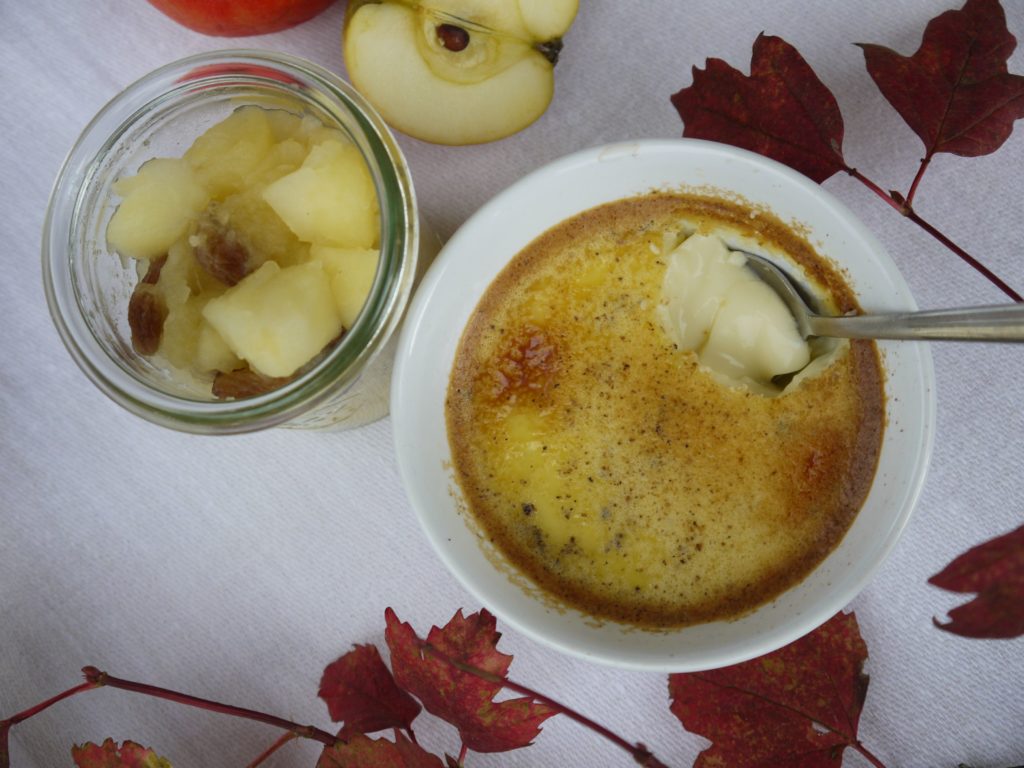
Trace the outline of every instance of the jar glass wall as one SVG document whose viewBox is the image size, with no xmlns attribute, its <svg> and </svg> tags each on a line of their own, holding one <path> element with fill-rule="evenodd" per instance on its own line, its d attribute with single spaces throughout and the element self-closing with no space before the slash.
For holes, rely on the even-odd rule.
<svg viewBox="0 0 1024 768">
<path fill-rule="evenodd" d="M 389 343 L 400 321 L 416 279 L 433 253 L 421 258 L 421 232 L 413 186 L 405 160 L 385 124 L 359 94 L 337 76 L 309 62 L 283 54 L 253 51 L 220 51 L 187 58 L 152 72 L 115 97 L 84 130 L 57 178 L 43 229 L 43 281 L 52 317 L 64 343 L 79 366 L 104 393 L 135 414 L 159 424 L 184 431 L 210 434 L 244 432 L 276 426 L 311 428 L 347 428 L 367 423 L 386 414 L 394 343 Z M 181 157 L 200 134 L 246 104 L 311 116 L 346 135 L 362 155 L 376 191 L 380 216 L 380 255 L 377 271 L 362 311 L 339 341 L 297 377 L 270 392 L 246 398 L 219 400 L 210 393 L 210 382 L 133 351 L 127 304 L 140 277 L 134 260 L 121 257 L 108 248 L 105 232 L 119 201 L 112 188 L 116 179 L 135 174 L 142 164 L 154 157 Z"/>
</svg>

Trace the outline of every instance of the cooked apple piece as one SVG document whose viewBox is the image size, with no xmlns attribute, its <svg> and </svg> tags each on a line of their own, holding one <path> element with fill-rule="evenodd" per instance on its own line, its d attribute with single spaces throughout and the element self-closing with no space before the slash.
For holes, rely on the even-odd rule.
<svg viewBox="0 0 1024 768">
<path fill-rule="evenodd" d="M 184 369 L 190 369 L 195 359 L 198 333 L 202 322 L 202 309 L 207 299 L 198 297 L 192 297 L 183 303 L 169 308 L 163 328 L 163 333 L 158 352 L 173 366 Z"/>
<path fill-rule="evenodd" d="M 243 362 L 231 350 L 218 332 L 211 327 L 204 317 L 199 327 L 196 343 L 194 369 L 201 372 L 222 371 L 231 371 L 241 366 Z"/>
<path fill-rule="evenodd" d="M 342 132 L 339 129 L 326 126 L 311 117 L 308 121 L 304 121 L 302 129 L 299 134 L 300 137 L 304 136 L 308 147 L 312 148 L 316 145 L 329 141 L 339 142 L 345 144 L 350 142 L 349 138 Z"/>
<path fill-rule="evenodd" d="M 374 280 L 379 260 L 379 249 L 341 249 L 324 246 L 315 245 L 310 248 L 310 259 L 321 262 L 325 273 L 329 276 L 331 289 L 345 329 L 351 328 L 366 301 Z"/>
<path fill-rule="evenodd" d="M 308 147 L 301 140 L 294 138 L 288 138 L 274 144 L 261 163 L 253 169 L 246 179 L 246 186 L 245 191 L 250 192 L 257 188 L 261 189 L 268 184 L 300 168 L 308 153 Z"/>
<path fill-rule="evenodd" d="M 186 231 L 192 218 L 205 207 L 209 198 L 206 191 L 196 178 L 190 166 L 181 159 L 156 158 L 146 162 L 135 176 L 121 178 L 113 184 L 113 191 L 123 198 L 108 225 L 106 235 L 109 246 L 124 256 L 139 259 L 159 258 Z"/>
<path fill-rule="evenodd" d="M 263 107 L 275 141 L 276 143 L 295 138 L 300 129 L 303 118 L 285 109 L 270 109 Z"/>
<path fill-rule="evenodd" d="M 263 189 L 252 188 L 231 196 L 216 206 L 213 214 L 222 229 L 232 231 L 239 242 L 248 251 L 251 267 L 256 268 L 268 259 L 275 259 L 282 267 L 308 261 L 308 244 L 303 244 L 263 198 Z"/>
<path fill-rule="evenodd" d="M 184 156 L 195 172 L 197 177 L 207 188 L 214 197 L 222 197 L 247 187 L 247 177 L 262 163 L 274 144 L 273 132 L 265 109 L 249 106 L 237 109 L 230 116 L 208 129 L 196 139 Z"/>
<path fill-rule="evenodd" d="M 219 375 L 219 396 L 281 385 L 336 340 L 358 315 L 372 285 L 378 259 L 379 215 L 375 188 L 363 156 L 342 131 L 324 126 L 318 119 L 278 110 L 244 106 L 200 136 L 182 158 L 151 160 L 136 175 L 116 181 L 115 190 L 124 200 L 108 226 L 108 245 L 137 260 L 138 281 L 128 311 L 132 342 L 139 355 L 157 354 L 170 365 L 206 377 Z M 321 250 L 318 258 L 310 259 L 312 244 Z"/>
<path fill-rule="evenodd" d="M 342 332 L 342 324 L 328 280 L 321 263 L 316 261 L 281 269 L 274 261 L 267 261 L 257 270 L 221 296 L 208 301 L 202 314 L 235 355 L 247 361 L 252 369 L 267 376 L 276 377 L 288 376 L 315 356 Z"/>
<path fill-rule="evenodd" d="M 263 191 L 263 198 L 292 231 L 303 241 L 345 248 L 368 248 L 377 245 L 379 230 L 378 206 L 373 182 L 361 153 L 351 143 L 329 140 L 313 146 L 302 167 L 271 184 Z"/>
<path fill-rule="evenodd" d="M 186 236 L 179 239 L 169 248 L 155 284 L 157 290 L 165 299 L 169 306 L 178 306 L 193 296 L 214 285 L 215 281 L 205 275 L 198 269 Z"/>
<path fill-rule="evenodd" d="M 344 30 L 344 56 L 352 82 L 394 127 L 420 139 L 445 144 L 469 144 L 496 140 L 528 126 L 546 110 L 554 92 L 553 67 L 561 46 L 560 36 L 571 26 L 577 12 L 578 0 L 533 1 L 520 4 L 517 0 L 438 0 L 429 6 L 402 0 L 351 3 Z"/>
</svg>

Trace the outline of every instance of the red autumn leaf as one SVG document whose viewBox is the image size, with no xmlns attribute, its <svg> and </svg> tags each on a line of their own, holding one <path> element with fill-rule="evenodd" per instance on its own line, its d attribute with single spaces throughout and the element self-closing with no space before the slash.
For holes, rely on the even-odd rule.
<svg viewBox="0 0 1024 768">
<path fill-rule="evenodd" d="M 75 745 L 72 749 L 72 757 L 77 768 L 172 768 L 171 763 L 151 750 L 131 741 L 126 741 L 119 746 L 111 738 L 107 738 L 100 746 L 90 742 L 81 746 Z"/>
<path fill-rule="evenodd" d="M 950 591 L 978 594 L 973 600 L 948 612 L 950 621 L 944 624 L 935 620 L 936 626 L 952 633 L 973 638 L 1010 638 L 1024 635 L 1024 525 L 1012 531 L 973 548 L 953 560 L 943 571 L 929 579 L 929 583 Z"/>
<path fill-rule="evenodd" d="M 1007 60 L 1016 46 L 1016 39 L 1007 31 L 1005 13 L 997 0 L 968 0 L 961 10 L 948 11 L 929 21 L 918 51 L 908 58 L 880 45 L 861 44 L 869 73 L 882 93 L 925 144 L 927 159 L 939 151 L 965 156 L 977 156 L 995 152 L 1012 133 L 1014 120 L 1024 117 L 1024 77 L 1007 73 Z"/>
<path fill-rule="evenodd" d="M 326 702 L 330 717 L 336 722 L 345 721 L 340 736 L 346 738 L 355 733 L 365 734 L 389 728 L 409 728 L 421 709 L 420 705 L 407 693 L 398 687 L 374 645 L 356 645 L 352 650 L 326 667 L 320 683 L 319 696 Z"/>
<path fill-rule="evenodd" d="M 444 768 L 440 759 L 424 750 L 417 744 L 411 741 L 400 732 L 395 731 L 396 741 L 392 742 L 385 739 L 371 739 L 361 734 L 354 734 L 347 743 L 341 742 L 324 748 L 315 768 Z"/>
<path fill-rule="evenodd" d="M 847 167 L 842 154 L 843 122 L 836 99 L 794 47 L 781 38 L 762 34 L 754 42 L 750 77 L 746 76 L 720 59 L 707 59 L 705 71 L 693 67 L 693 84 L 673 95 L 670 99 L 684 122 L 684 136 L 723 142 L 759 153 L 786 164 L 820 183 Z"/>
<path fill-rule="evenodd" d="M 432 627 L 426 642 L 452 661 L 473 667 L 494 676 L 495 680 L 487 680 L 457 668 L 447 661 L 424 652 L 419 639 L 409 624 L 401 622 L 389 607 L 385 613 L 387 625 L 385 636 L 391 652 L 391 664 L 398 684 L 419 698 L 428 711 L 456 726 L 466 747 L 477 752 L 499 752 L 526 746 L 539 734 L 541 723 L 556 712 L 526 697 L 497 702 L 492 700 L 503 686 L 499 680 L 504 677 L 513 658 L 495 650 L 501 634 L 496 631 L 495 617 L 485 610 L 464 618 L 460 609 L 443 629 Z"/>
<path fill-rule="evenodd" d="M 790 768 L 835 768 L 841 765 L 843 748 L 857 744 L 858 721 L 868 686 L 868 677 L 861 672 L 868 652 L 853 614 L 838 614 L 810 634 L 771 654 L 726 668 L 696 673 L 674 674 L 669 677 L 671 709 L 687 730 L 704 736 L 714 743 L 700 754 L 694 768 L 728 765 L 732 768 L 762 768 L 766 766 L 786 766 Z"/>
</svg>

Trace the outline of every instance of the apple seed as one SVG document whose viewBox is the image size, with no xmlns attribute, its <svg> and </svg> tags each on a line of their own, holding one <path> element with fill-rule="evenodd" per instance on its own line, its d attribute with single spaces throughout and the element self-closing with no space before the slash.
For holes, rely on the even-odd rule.
<svg viewBox="0 0 1024 768">
<path fill-rule="evenodd" d="M 436 31 L 438 39 L 445 48 L 454 52 L 459 52 L 464 50 L 469 44 L 470 37 L 468 31 L 461 27 L 452 24 L 444 23 L 436 26 Z"/>
</svg>

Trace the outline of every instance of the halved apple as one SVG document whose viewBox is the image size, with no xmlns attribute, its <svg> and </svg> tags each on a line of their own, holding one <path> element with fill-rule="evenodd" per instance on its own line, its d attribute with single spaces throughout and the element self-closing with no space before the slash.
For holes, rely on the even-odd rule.
<svg viewBox="0 0 1024 768">
<path fill-rule="evenodd" d="M 392 126 L 412 136 L 435 143 L 459 145 L 481 143 L 502 138 L 523 129 L 537 119 L 548 107 L 554 91 L 553 68 L 562 46 L 561 37 L 570 28 L 578 9 L 578 0 L 434 0 L 425 3 L 412 0 L 352 0 L 347 13 L 343 37 L 345 62 L 352 82 Z"/>
</svg>

